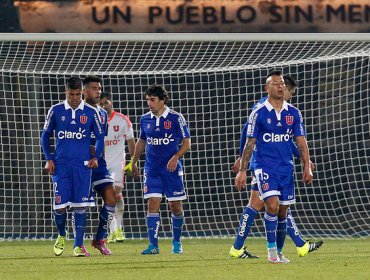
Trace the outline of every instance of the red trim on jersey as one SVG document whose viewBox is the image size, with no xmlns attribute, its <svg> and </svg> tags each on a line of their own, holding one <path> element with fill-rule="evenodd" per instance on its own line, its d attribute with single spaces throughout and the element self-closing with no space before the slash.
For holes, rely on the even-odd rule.
<svg viewBox="0 0 370 280">
<path fill-rule="evenodd" d="M 125 115 L 121 113 L 115 112 L 117 116 L 119 116 L 126 120 L 127 123 L 130 129 L 132 126 L 132 124 L 129 118 Z"/>
<path fill-rule="evenodd" d="M 116 112 L 113 110 L 112 110 L 111 114 L 108 120 L 109 123 L 114 116 Z"/>
</svg>

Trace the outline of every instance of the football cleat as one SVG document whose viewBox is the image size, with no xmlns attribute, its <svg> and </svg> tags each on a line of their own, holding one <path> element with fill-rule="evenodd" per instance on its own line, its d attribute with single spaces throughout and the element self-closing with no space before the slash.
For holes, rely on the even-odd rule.
<svg viewBox="0 0 370 280">
<path fill-rule="evenodd" d="M 140 253 L 143 255 L 152 255 L 159 254 L 160 252 L 159 248 L 154 246 L 151 244 L 150 244 L 147 249 L 144 250 Z"/>
<path fill-rule="evenodd" d="M 115 233 L 114 232 L 109 234 L 107 239 L 107 243 L 114 243 L 116 241 L 115 237 Z"/>
<path fill-rule="evenodd" d="M 57 256 L 61 256 L 64 251 L 65 244 L 66 238 L 67 237 L 63 236 L 58 235 L 58 237 L 54 245 L 54 254 Z"/>
<path fill-rule="evenodd" d="M 268 248 L 268 261 L 271 263 L 276 264 L 280 264 L 283 262 L 281 262 L 277 252 L 277 248 L 275 247 L 271 247 L 273 248 Z"/>
<path fill-rule="evenodd" d="M 255 256 L 248 252 L 245 245 L 241 249 L 237 250 L 233 245 L 230 249 L 229 253 L 230 257 L 235 258 L 259 258 L 259 256 Z"/>
<path fill-rule="evenodd" d="M 285 264 L 290 263 L 290 260 L 285 257 L 282 253 L 283 252 L 278 252 L 278 256 L 280 260 L 280 262 Z"/>
<path fill-rule="evenodd" d="M 181 242 L 175 241 L 173 241 L 172 246 L 172 253 L 175 254 L 182 254 L 183 252 L 182 246 Z"/>
<path fill-rule="evenodd" d="M 106 243 L 105 240 L 92 240 L 92 242 L 91 246 L 99 250 L 102 255 L 109 255 L 113 254 L 111 252 L 107 247 L 105 243 Z"/>
<path fill-rule="evenodd" d="M 298 255 L 301 257 L 308 255 L 308 253 L 309 253 L 316 250 L 322 246 L 323 245 L 324 241 L 320 241 L 316 242 L 307 241 L 302 247 L 296 247 Z"/>
<path fill-rule="evenodd" d="M 90 255 L 89 251 L 88 253 L 84 245 L 80 245 L 82 246 L 78 246 L 74 247 L 73 254 L 73 256 L 78 257 L 89 257 Z"/>
<path fill-rule="evenodd" d="M 125 240 L 125 236 L 123 230 L 120 228 L 119 228 L 115 231 L 114 235 L 115 233 L 115 241 L 118 242 L 123 242 Z"/>
</svg>

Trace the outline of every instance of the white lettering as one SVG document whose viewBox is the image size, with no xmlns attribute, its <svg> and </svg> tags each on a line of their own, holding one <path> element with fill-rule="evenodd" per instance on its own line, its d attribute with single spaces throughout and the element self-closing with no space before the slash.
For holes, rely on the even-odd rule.
<svg viewBox="0 0 370 280">
<path fill-rule="evenodd" d="M 171 133 L 168 137 L 167 133 L 166 133 L 164 138 L 160 138 L 148 137 L 147 140 L 147 144 L 150 145 L 156 146 L 161 145 L 168 145 L 169 143 L 174 141 L 174 139 L 171 139 L 172 135 Z"/>
<path fill-rule="evenodd" d="M 290 139 L 290 135 L 288 134 L 281 134 L 269 133 L 265 133 L 264 135 L 263 133 L 263 138 L 264 142 L 288 142 Z"/>
<path fill-rule="evenodd" d="M 85 133 L 85 128 L 83 131 L 80 127 L 78 132 L 64 131 L 59 131 L 57 135 L 57 138 L 60 139 L 75 139 L 79 140 L 87 136 L 83 133 Z"/>
<path fill-rule="evenodd" d="M 245 232 L 246 227 L 248 218 L 249 218 L 249 215 L 247 214 L 245 214 L 244 213 L 242 222 L 241 227 L 239 232 L 239 236 L 243 237 Z"/>
</svg>

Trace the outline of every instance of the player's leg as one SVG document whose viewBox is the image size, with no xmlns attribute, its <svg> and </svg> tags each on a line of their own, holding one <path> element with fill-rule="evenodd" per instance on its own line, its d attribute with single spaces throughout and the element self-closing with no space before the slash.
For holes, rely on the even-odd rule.
<svg viewBox="0 0 370 280">
<path fill-rule="evenodd" d="M 182 200 L 186 200 L 187 198 L 183 182 L 183 175 L 182 171 L 177 172 L 167 172 L 162 175 L 164 186 L 164 192 L 167 198 L 171 212 L 172 228 L 173 239 L 172 242 L 172 253 L 177 254 L 183 253 L 183 250 L 181 241 L 182 229 L 184 222 L 184 217 L 182 205 Z"/>
<path fill-rule="evenodd" d="M 236 258 L 254 258 L 259 257 L 253 255 L 249 253 L 244 245 L 246 239 L 248 235 L 253 224 L 255 218 L 259 211 L 261 211 L 265 203 L 260 199 L 258 190 L 255 179 L 253 177 L 252 183 L 249 202 L 247 206 L 244 210 L 240 220 L 236 238 L 229 252 L 229 256 Z"/>
<path fill-rule="evenodd" d="M 100 184 L 95 186 L 95 189 L 98 190 L 104 202 L 104 203 L 99 214 L 99 222 L 97 232 L 92 242 L 92 246 L 100 251 L 102 255 L 111 255 L 111 251 L 107 248 L 105 239 L 107 235 L 107 231 L 109 227 L 110 222 L 112 219 L 114 214 L 116 201 L 115 196 L 115 191 L 112 183 L 108 183 L 108 185 L 104 185 Z"/>
<path fill-rule="evenodd" d="M 149 174 L 144 169 L 144 199 L 147 199 L 148 203 L 147 220 L 147 227 L 149 243 L 147 249 L 143 250 L 140 254 L 147 255 L 152 255 L 159 254 L 158 238 L 158 234 L 160 225 L 160 212 L 159 214 L 160 206 L 160 202 L 162 197 L 163 189 L 163 184 L 159 174 Z"/>
<path fill-rule="evenodd" d="M 265 212 L 264 219 L 267 243 L 268 261 L 272 263 L 281 263 L 277 254 L 276 234 L 278 221 L 279 198 L 280 193 L 278 181 L 279 179 L 277 176 L 266 172 L 261 169 L 258 169 L 254 171 L 258 186 L 260 196 L 264 201 L 265 208 Z"/>
<path fill-rule="evenodd" d="M 56 256 L 60 256 L 64 252 L 66 237 L 66 219 L 67 217 L 66 208 L 70 203 L 70 190 L 72 187 L 72 178 L 68 175 L 72 174 L 70 168 L 64 168 L 57 165 L 55 172 L 52 177 L 53 181 L 53 190 L 54 194 L 53 209 L 54 209 L 53 213 L 54 221 L 57 227 L 59 233 L 53 249 Z"/>
<path fill-rule="evenodd" d="M 86 224 L 86 207 L 95 206 L 94 200 L 90 197 L 91 193 L 91 169 L 84 167 L 73 167 L 73 182 L 71 207 L 73 207 L 72 222 L 74 230 L 74 248 L 73 255 L 77 257 L 85 257 L 90 256 L 86 249 L 84 245 L 84 236 Z"/>
<path fill-rule="evenodd" d="M 116 206 L 115 211 L 116 229 L 114 233 L 115 234 L 115 238 L 117 242 L 122 242 L 125 238 L 123 231 L 123 227 L 122 223 L 124 211 L 124 200 L 122 191 L 122 187 L 118 186 L 115 186 L 115 187 Z"/>
<path fill-rule="evenodd" d="M 287 233 L 290 237 L 296 246 L 297 254 L 302 257 L 307 255 L 311 252 L 316 250 L 321 247 L 324 242 L 325 241 L 315 241 L 317 242 L 310 241 L 306 241 L 303 239 L 291 213 L 291 209 L 289 207 L 287 217 Z"/>
</svg>

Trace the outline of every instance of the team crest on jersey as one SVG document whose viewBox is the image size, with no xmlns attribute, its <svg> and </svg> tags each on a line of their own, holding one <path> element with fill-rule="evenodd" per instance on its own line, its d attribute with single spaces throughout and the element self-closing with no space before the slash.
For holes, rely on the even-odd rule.
<svg viewBox="0 0 370 280">
<path fill-rule="evenodd" d="M 150 127 L 150 124 L 147 124 L 147 129 L 151 128 Z"/>
<path fill-rule="evenodd" d="M 268 125 L 269 124 L 271 124 L 271 119 L 269 117 L 267 120 Z"/>
<path fill-rule="evenodd" d="M 288 125 L 292 125 L 293 123 L 294 117 L 292 116 L 286 116 L 286 122 Z"/>
<path fill-rule="evenodd" d="M 80 117 L 80 123 L 82 124 L 86 124 L 88 119 L 89 118 L 85 115 L 81 116 Z"/>
<path fill-rule="evenodd" d="M 167 129 L 171 129 L 171 121 L 164 121 L 164 128 Z"/>
<path fill-rule="evenodd" d="M 268 183 L 264 183 L 263 185 L 262 183 L 262 188 L 265 192 L 266 191 L 269 189 L 269 184 Z"/>
<path fill-rule="evenodd" d="M 62 116 L 61 119 L 61 121 L 65 121 L 65 116 Z"/>
<path fill-rule="evenodd" d="M 114 125 L 113 128 L 114 131 L 117 132 L 119 131 L 119 125 Z"/>
</svg>

